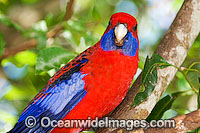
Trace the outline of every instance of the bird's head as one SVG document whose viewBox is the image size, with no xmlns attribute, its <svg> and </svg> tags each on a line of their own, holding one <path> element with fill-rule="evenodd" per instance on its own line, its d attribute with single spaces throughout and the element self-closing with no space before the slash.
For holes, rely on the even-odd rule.
<svg viewBox="0 0 200 133">
<path fill-rule="evenodd" d="M 138 46 L 139 42 L 138 43 L 137 28 L 137 22 L 135 18 L 127 13 L 120 12 L 112 15 L 110 19 L 109 24 L 104 34 L 101 39 L 101 48 L 105 51 L 119 51 L 125 55 L 130 56 L 135 56 L 138 50 Z"/>
</svg>

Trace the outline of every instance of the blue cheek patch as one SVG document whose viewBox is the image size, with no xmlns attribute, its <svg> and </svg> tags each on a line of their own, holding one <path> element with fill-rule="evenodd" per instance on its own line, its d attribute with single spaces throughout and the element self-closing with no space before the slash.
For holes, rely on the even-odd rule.
<svg viewBox="0 0 200 133">
<path fill-rule="evenodd" d="M 113 51 L 118 49 L 122 49 L 122 53 L 127 56 L 135 56 L 138 48 L 138 43 L 136 38 L 134 37 L 133 36 L 131 32 L 128 32 L 126 36 L 125 37 L 124 43 L 122 47 L 116 46 L 114 40 L 114 29 L 112 29 L 107 33 L 105 33 L 101 40 L 101 48 L 105 51 Z"/>
<path fill-rule="evenodd" d="M 116 50 L 116 47 L 114 41 L 114 30 L 112 29 L 107 33 L 105 33 L 101 40 L 101 48 L 105 51 L 109 51 Z"/>
<path fill-rule="evenodd" d="M 138 48 L 138 43 L 136 38 L 134 38 L 131 32 L 128 32 L 125 38 L 124 45 L 122 47 L 122 51 L 125 55 L 130 56 L 135 56 Z"/>
</svg>

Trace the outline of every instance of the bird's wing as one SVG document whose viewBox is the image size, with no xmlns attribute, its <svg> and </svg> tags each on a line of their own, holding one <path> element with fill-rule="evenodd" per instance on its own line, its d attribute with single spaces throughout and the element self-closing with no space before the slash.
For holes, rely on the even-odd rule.
<svg viewBox="0 0 200 133">
<path fill-rule="evenodd" d="M 85 65 L 87 64 L 88 60 L 85 56 L 87 56 L 83 53 L 67 64 L 58 71 L 55 74 L 48 82 L 47 84 L 35 97 L 25 109 L 19 118 L 19 119 L 12 132 L 40 132 L 45 131 L 43 132 L 49 131 L 53 129 L 52 127 L 44 128 L 40 126 L 40 122 L 41 118 L 45 117 L 49 117 L 52 120 L 57 120 L 61 119 L 73 109 L 81 100 L 86 94 L 87 93 L 85 89 L 84 88 L 85 83 L 83 79 L 82 78 L 87 75 L 82 73 L 81 73 L 80 69 Z M 25 121 L 28 116 L 34 116 L 37 122 L 37 123 L 33 128 L 29 128 L 25 125 Z"/>
</svg>

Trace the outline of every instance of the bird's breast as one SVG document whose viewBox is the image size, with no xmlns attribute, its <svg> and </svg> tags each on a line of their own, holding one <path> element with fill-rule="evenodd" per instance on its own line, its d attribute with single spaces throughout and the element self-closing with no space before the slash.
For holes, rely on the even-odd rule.
<svg viewBox="0 0 200 133">
<path fill-rule="evenodd" d="M 88 75 L 83 78 L 83 81 L 84 79 L 86 84 L 85 88 L 89 96 L 91 94 L 92 99 L 98 103 L 99 109 L 104 109 L 106 114 L 107 113 L 113 110 L 123 99 L 125 96 L 130 86 L 137 69 L 138 65 L 138 58 L 136 57 L 132 57 L 126 56 L 117 51 L 98 51 L 90 57 L 87 66 L 82 67 L 82 72 Z"/>
</svg>

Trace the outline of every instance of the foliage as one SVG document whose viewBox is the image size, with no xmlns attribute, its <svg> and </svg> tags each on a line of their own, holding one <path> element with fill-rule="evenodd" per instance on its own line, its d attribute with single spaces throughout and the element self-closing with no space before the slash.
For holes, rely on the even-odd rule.
<svg viewBox="0 0 200 133">
<path fill-rule="evenodd" d="M 22 27 L 17 24 L 12 22 L 9 18 L 0 12 L 0 22 L 10 27 L 12 27 L 18 30 L 19 31 L 23 31 Z"/>
<path fill-rule="evenodd" d="M 147 56 L 145 63 L 142 75 L 142 86 L 146 87 L 145 88 L 143 91 L 138 93 L 135 97 L 134 102 L 132 106 L 134 106 L 140 103 L 146 99 L 151 93 L 154 89 L 156 85 L 157 81 L 157 67 L 162 68 L 166 68 L 164 67 L 171 66 L 177 68 L 183 75 L 189 84 L 193 91 L 197 94 L 198 98 L 196 99 L 198 99 L 197 104 L 198 102 L 198 109 L 199 107 L 199 96 L 198 91 L 194 86 L 195 80 L 199 80 L 200 72 L 199 70 L 195 69 L 191 69 L 193 65 L 200 63 L 200 62 L 195 62 L 188 67 L 190 68 L 179 68 L 173 65 L 168 63 L 160 56 L 156 54 L 154 54 L 150 60 Z M 167 101 L 166 103 L 167 107 L 170 103 L 170 107 L 171 107 L 171 103 L 172 102 L 176 99 L 173 98 L 171 99 L 170 100 L 169 95 L 165 97 L 158 102 L 157 105 L 160 109 L 160 103 L 164 108 L 163 104 L 164 102 L 162 101 L 173 100 L 169 103 Z M 191 72 L 196 72 L 193 74 L 198 76 L 194 77 L 197 79 L 193 79 L 193 83 L 190 81 L 189 77 L 190 76 L 186 74 L 190 71 Z M 181 94 L 178 93 L 184 93 L 182 92 L 177 92 L 172 94 L 175 98 Z M 156 115 L 158 113 L 156 109 Z M 155 110 L 156 108 L 156 107 L 154 108 Z M 169 109 L 168 107 L 167 109 Z M 153 112 L 154 114 L 154 111 Z"/>
<path fill-rule="evenodd" d="M 42 72 L 48 71 L 55 68 L 56 70 L 59 69 L 61 64 L 65 64 L 71 59 L 75 56 L 74 55 L 71 51 L 68 51 L 64 49 L 56 47 L 49 47 L 51 48 L 47 48 L 40 51 L 37 58 L 36 66 L 35 70 L 36 68 L 36 74 L 38 74 Z"/>
<path fill-rule="evenodd" d="M 4 48 L 6 43 L 5 42 L 3 39 L 3 36 L 0 32 L 0 58 L 3 54 Z"/>
<path fill-rule="evenodd" d="M 147 56 L 145 63 L 142 75 L 142 84 L 145 88 L 144 91 L 138 93 L 135 97 L 133 105 L 134 106 L 140 103 L 148 97 L 154 89 L 156 85 L 157 81 L 157 67 L 162 68 L 164 68 L 170 65 L 171 64 L 169 64 L 160 56 L 156 54 L 154 54 L 150 60 Z"/>
<path fill-rule="evenodd" d="M 199 80 L 200 75 L 200 71 L 197 69 L 191 69 L 193 65 L 200 63 L 200 62 L 195 62 L 188 67 L 190 68 L 179 68 L 175 66 L 171 65 L 172 66 L 178 69 L 183 75 L 189 84 L 191 88 L 192 89 L 188 89 L 184 91 L 179 91 L 175 93 L 172 93 L 170 97 L 170 95 L 167 95 L 161 99 L 159 101 L 154 108 L 149 116 L 148 115 L 147 121 L 154 120 L 154 119 L 156 120 L 160 119 L 164 116 L 163 114 L 168 110 L 173 107 L 172 106 L 172 105 L 177 98 L 181 96 L 191 95 L 191 91 L 192 93 L 193 91 L 192 95 L 193 94 L 195 93 L 197 96 L 197 108 L 199 108 L 199 106 L 200 100 L 199 102 L 200 93 L 199 93 L 200 91 L 196 89 L 190 80 L 188 74 L 186 74 L 190 71 L 195 71 L 198 75 L 197 79 Z M 199 81 L 198 85 L 200 83 Z"/>
<path fill-rule="evenodd" d="M 183 91 L 185 92 L 179 92 L 173 93 L 170 95 L 166 95 L 165 97 L 161 98 L 154 108 L 151 113 L 146 119 L 149 123 L 152 120 L 158 120 L 162 118 L 165 112 L 171 108 L 172 106 L 172 105 L 176 99 L 177 97 L 186 95 L 188 91 Z"/>
</svg>

